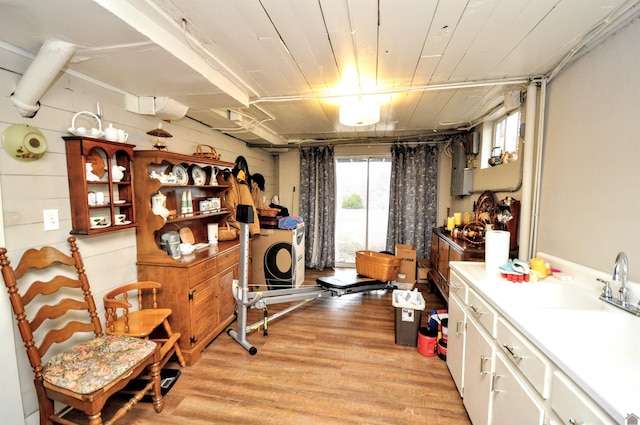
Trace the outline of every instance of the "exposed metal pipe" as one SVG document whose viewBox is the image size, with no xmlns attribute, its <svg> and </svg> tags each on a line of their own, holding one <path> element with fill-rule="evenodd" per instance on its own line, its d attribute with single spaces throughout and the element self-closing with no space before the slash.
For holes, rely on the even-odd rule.
<svg viewBox="0 0 640 425">
<path fill-rule="evenodd" d="M 304 140 L 300 142 L 290 142 L 286 144 L 278 145 L 272 144 L 268 145 L 257 143 L 246 143 L 246 146 L 252 148 L 275 149 L 296 149 L 304 147 L 347 146 L 372 146 L 398 144 L 431 144 L 433 145 L 447 142 L 454 135 L 466 133 L 468 131 L 450 130 L 432 133 L 395 137 L 368 138 L 354 139 L 333 139 L 311 140 Z"/>
<path fill-rule="evenodd" d="M 533 169 L 535 149 L 534 141 L 535 137 L 536 127 L 535 123 L 537 110 L 537 83 L 533 82 L 527 87 L 526 106 L 525 133 L 524 138 L 524 148 L 521 179 L 522 183 L 520 216 L 519 225 L 520 229 L 518 241 L 519 249 L 518 258 L 527 259 L 530 257 L 529 246 L 531 219 L 533 184 Z M 543 111 L 539 111 L 541 116 Z"/>
<path fill-rule="evenodd" d="M 253 99 L 248 103 L 252 104 L 267 102 L 284 102 L 306 100 L 311 100 L 332 99 L 353 96 L 368 96 L 383 95 L 402 94 L 442 90 L 450 90 L 468 88 L 505 85 L 527 84 L 532 80 L 540 78 L 540 76 L 532 76 L 528 77 L 522 77 L 499 79 L 484 80 L 453 83 L 437 84 L 422 86 L 417 86 L 388 89 L 372 90 L 366 92 L 348 93 L 311 93 L 299 95 L 287 96 L 264 97 Z"/>
<path fill-rule="evenodd" d="M 532 201 L 532 206 L 529 248 L 529 253 L 536 254 L 537 250 L 538 229 L 541 192 L 542 169 L 545 123 L 546 94 L 547 80 L 541 80 L 540 85 L 540 93 L 539 112 L 537 129 L 536 154 L 534 181 L 534 189 Z"/>
</svg>

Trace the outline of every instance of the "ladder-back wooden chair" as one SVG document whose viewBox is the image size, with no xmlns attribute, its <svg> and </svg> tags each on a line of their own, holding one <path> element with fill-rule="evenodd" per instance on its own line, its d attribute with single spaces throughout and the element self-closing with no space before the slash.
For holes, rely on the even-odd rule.
<svg viewBox="0 0 640 425">
<path fill-rule="evenodd" d="M 173 333 L 167 317 L 171 316 L 172 310 L 167 308 L 158 308 L 157 299 L 157 290 L 162 287 L 160 283 L 151 281 L 143 281 L 124 285 L 109 292 L 103 297 L 106 319 L 106 333 L 112 335 L 124 335 L 154 340 L 159 344 L 162 358 L 160 366 L 164 366 L 174 353 L 179 363 L 182 367 L 186 366 L 182 353 L 178 344 L 180 333 Z M 129 301 L 130 294 L 137 297 L 139 309 L 131 312 L 132 305 Z M 149 303 L 149 308 L 144 308 L 145 303 Z"/>
<path fill-rule="evenodd" d="M 105 423 L 110 424 L 121 418 L 146 394 L 151 394 L 155 409 L 159 414 L 163 407 L 160 380 L 160 350 L 158 344 L 152 341 L 124 336 L 104 336 L 75 237 L 69 237 L 71 255 L 65 254 L 53 247 L 26 250 L 15 269 L 10 265 L 5 248 L 0 248 L 0 263 L 2 275 L 8 290 L 11 303 L 33 372 L 40 414 L 40 424 L 71 424 L 62 417 L 67 408 L 59 412 L 55 411 L 54 400 L 81 411 L 87 415 L 90 425 L 99 425 L 103 423 L 102 410 L 108 399 L 135 378 L 144 378 L 148 382 Z M 47 354 L 55 343 L 63 344 L 65 351 Z"/>
</svg>

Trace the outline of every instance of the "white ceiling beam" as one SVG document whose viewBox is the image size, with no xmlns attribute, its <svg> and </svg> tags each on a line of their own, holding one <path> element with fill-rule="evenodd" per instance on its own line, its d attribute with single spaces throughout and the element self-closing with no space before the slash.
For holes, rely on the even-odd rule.
<svg viewBox="0 0 640 425">
<path fill-rule="evenodd" d="M 147 37 L 157 45 L 181 61 L 208 80 L 212 84 L 243 105 L 248 106 L 249 102 L 249 96 L 248 92 L 211 65 L 203 56 L 207 54 L 205 50 L 198 52 L 191 48 L 186 41 L 187 34 L 183 33 L 180 29 L 152 4 L 146 1 L 121 0 L 117 1 L 107 0 L 92 0 L 97 3 L 139 32 Z"/>
</svg>

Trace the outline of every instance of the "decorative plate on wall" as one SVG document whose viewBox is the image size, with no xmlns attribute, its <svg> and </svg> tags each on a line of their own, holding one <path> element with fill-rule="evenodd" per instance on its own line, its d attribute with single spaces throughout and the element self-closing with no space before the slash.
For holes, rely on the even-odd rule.
<svg viewBox="0 0 640 425">
<path fill-rule="evenodd" d="M 2 139 L 3 146 L 6 152 L 13 158 L 22 161 L 32 161 L 40 159 L 47 152 L 47 144 L 46 139 L 42 133 L 38 129 L 25 124 L 16 124 L 9 127 L 4 131 Z"/>
</svg>

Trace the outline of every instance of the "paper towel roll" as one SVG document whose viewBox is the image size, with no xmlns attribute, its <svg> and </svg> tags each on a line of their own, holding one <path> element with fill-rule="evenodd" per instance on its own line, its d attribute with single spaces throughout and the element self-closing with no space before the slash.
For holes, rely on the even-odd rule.
<svg viewBox="0 0 640 425">
<path fill-rule="evenodd" d="M 217 244 L 218 242 L 218 224 L 216 223 L 211 223 L 207 225 L 208 237 L 209 244 Z"/>
<path fill-rule="evenodd" d="M 510 236 L 509 231 L 493 230 L 486 233 L 485 242 L 485 268 L 488 273 L 497 274 L 499 273 L 499 267 L 505 264 L 509 258 Z"/>
</svg>

